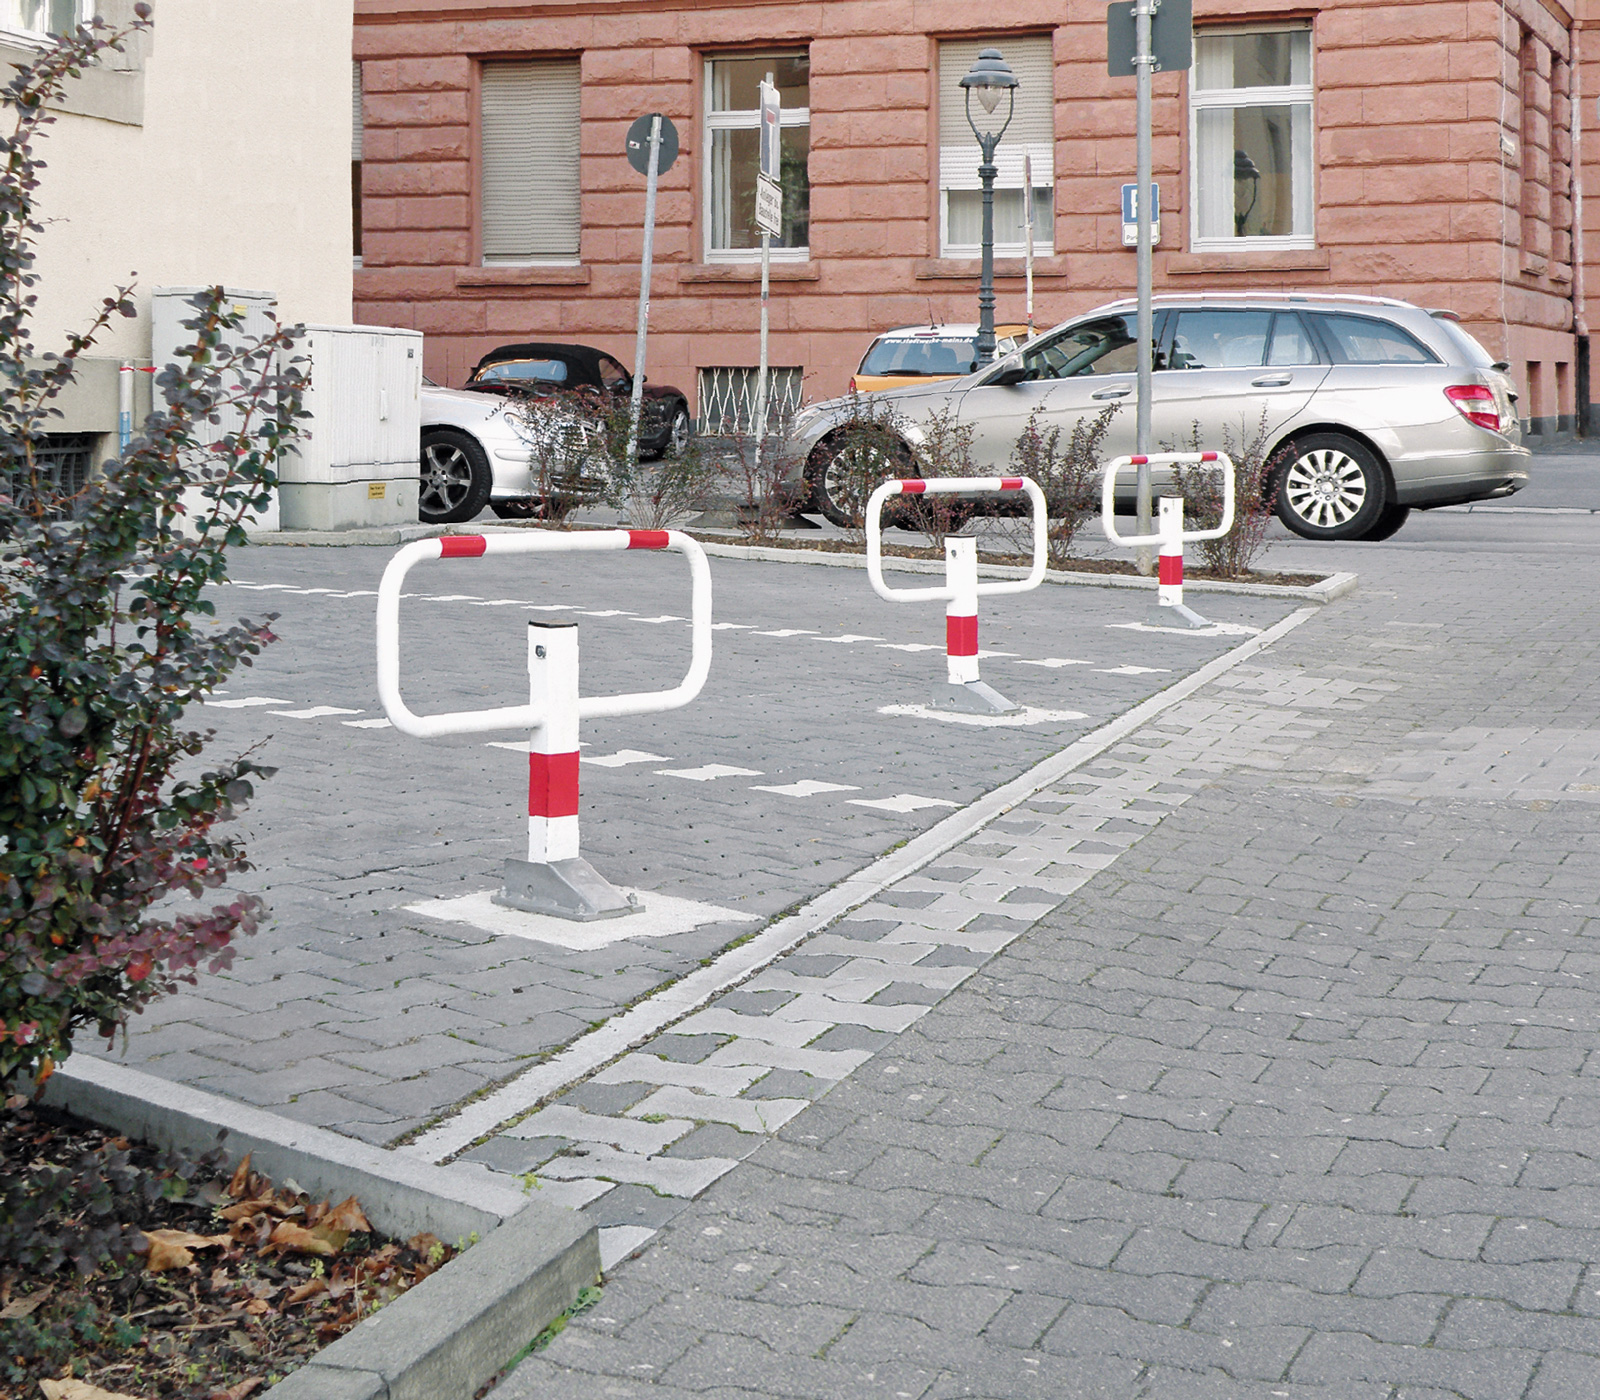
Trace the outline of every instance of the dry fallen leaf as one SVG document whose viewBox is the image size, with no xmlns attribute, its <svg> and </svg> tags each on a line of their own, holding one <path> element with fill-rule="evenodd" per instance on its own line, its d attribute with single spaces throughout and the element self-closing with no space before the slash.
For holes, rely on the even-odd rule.
<svg viewBox="0 0 1600 1400">
<path fill-rule="evenodd" d="M 53 1291 L 53 1285 L 48 1285 L 41 1290 L 26 1297 L 9 1301 L 0 1311 L 0 1321 L 26 1318 L 49 1298 Z"/>
<path fill-rule="evenodd" d="M 309 1280 L 291 1289 L 285 1301 L 285 1306 L 295 1305 L 305 1301 L 310 1298 L 328 1291 L 327 1280 L 318 1278 Z"/>
<path fill-rule="evenodd" d="M 356 1198 L 352 1195 L 336 1206 L 332 1207 L 322 1219 L 321 1223 L 325 1226 L 351 1233 L 373 1233 L 372 1227 L 366 1218 Z"/>
<path fill-rule="evenodd" d="M 193 1250 L 230 1244 L 229 1235 L 206 1236 L 183 1230 L 159 1229 L 143 1233 L 147 1243 L 146 1272 L 157 1273 L 188 1266 L 193 1260 Z"/>
<path fill-rule="evenodd" d="M 219 1211 L 220 1217 L 226 1221 L 233 1222 L 248 1218 L 266 1210 L 272 1205 L 271 1197 L 259 1197 L 240 1201 Z"/>
<path fill-rule="evenodd" d="M 251 1154 L 247 1153 L 237 1166 L 227 1186 L 228 1194 L 236 1199 L 243 1197 L 249 1193 L 249 1187 Z"/>
<path fill-rule="evenodd" d="M 106 1391 L 84 1382 L 72 1379 L 63 1380 L 41 1379 L 39 1384 L 46 1400 L 137 1400 L 137 1398 L 121 1393 Z"/>
<path fill-rule="evenodd" d="M 238 1383 L 230 1388 L 213 1392 L 208 1400 L 243 1400 L 254 1392 L 264 1383 L 260 1377 L 252 1377 Z"/>
<path fill-rule="evenodd" d="M 337 1254 L 337 1248 L 329 1241 L 293 1222 L 283 1221 L 274 1229 L 269 1242 L 273 1246 L 283 1249 L 326 1256 Z"/>
</svg>

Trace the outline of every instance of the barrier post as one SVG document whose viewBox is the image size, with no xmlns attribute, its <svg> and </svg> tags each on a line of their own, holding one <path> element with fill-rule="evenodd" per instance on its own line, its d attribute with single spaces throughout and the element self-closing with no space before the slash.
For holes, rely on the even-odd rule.
<svg viewBox="0 0 1600 1400">
<path fill-rule="evenodd" d="M 1022 708 L 1001 695 L 978 677 L 977 604 L 979 597 L 1032 590 L 1042 581 L 1047 564 L 1047 510 L 1043 494 L 1035 483 L 1027 478 L 912 479 L 881 482 L 869 499 L 866 516 L 868 578 L 877 594 L 891 602 L 946 600 L 947 687 L 934 697 L 934 705 L 987 715 L 1019 714 Z M 978 583 L 976 537 L 948 535 L 945 542 L 946 581 L 942 588 L 892 589 L 882 580 L 881 513 L 884 501 L 891 495 L 966 494 L 1019 491 L 1028 495 L 1032 511 L 1033 563 L 1027 578 L 1012 582 Z"/>
<path fill-rule="evenodd" d="M 1102 526 L 1111 542 L 1125 546 L 1159 546 L 1157 603 L 1146 619 L 1151 627 L 1197 629 L 1213 625 L 1183 603 L 1183 544 L 1225 536 L 1233 525 L 1235 500 L 1233 464 L 1227 454 L 1210 452 L 1195 454 L 1169 454 L 1123 457 L 1106 464 L 1102 498 Z M 1194 464 L 1215 465 L 1224 473 L 1225 493 L 1223 520 L 1218 527 L 1208 530 L 1185 531 L 1184 524 L 1184 502 L 1181 496 L 1161 495 L 1155 534 L 1125 537 L 1117 533 L 1114 522 L 1114 490 L 1117 471 L 1125 466 L 1175 466 Z"/>
<path fill-rule="evenodd" d="M 618 891 L 580 855 L 578 815 L 579 779 L 579 724 L 582 719 L 659 712 L 686 705 L 698 695 L 709 673 L 712 643 L 710 574 L 704 551 L 695 539 L 676 531 L 603 531 L 450 537 L 418 541 L 402 548 L 391 560 L 380 584 L 377 615 L 377 679 L 379 696 L 390 722 L 403 733 L 419 738 L 529 728 L 528 858 L 507 860 L 504 886 L 493 902 L 529 912 L 588 922 L 642 911 L 638 897 Z M 591 697 L 580 697 L 578 629 L 574 623 L 530 621 L 528 632 L 529 703 L 524 706 L 427 716 L 414 715 L 401 697 L 399 679 L 398 611 L 403 581 L 410 568 L 425 560 L 478 558 L 497 554 L 610 552 L 636 550 L 674 550 L 688 556 L 692 581 L 691 661 L 683 681 L 671 690 Z"/>
</svg>

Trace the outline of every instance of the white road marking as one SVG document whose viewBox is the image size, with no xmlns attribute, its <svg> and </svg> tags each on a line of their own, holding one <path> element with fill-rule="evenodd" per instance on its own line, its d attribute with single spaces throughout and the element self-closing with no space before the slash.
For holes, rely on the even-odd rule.
<svg viewBox="0 0 1600 1400">
<path fill-rule="evenodd" d="M 464 923 L 498 936 L 515 937 L 554 945 L 574 951 L 591 951 L 630 939 L 663 937 L 683 933 L 709 923 L 755 920 L 755 914 L 646 891 L 623 890 L 638 895 L 643 903 L 642 911 L 620 917 L 583 922 L 530 913 L 495 904 L 489 890 L 460 897 L 405 906 L 407 912 L 451 922 Z"/>
<path fill-rule="evenodd" d="M 575 605 L 559 605 L 551 604 L 543 605 L 525 604 L 530 610 L 543 611 L 552 611 L 575 610 Z"/>
<path fill-rule="evenodd" d="M 1169 673 L 1168 668 L 1154 668 L 1131 665 L 1124 665 L 1111 668 L 1097 668 L 1097 673 L 1116 675 L 1134 676 L 1148 674 L 1162 674 Z"/>
<path fill-rule="evenodd" d="M 305 720 L 337 715 L 354 715 L 363 713 L 362 709 L 357 709 L 329 706 L 315 706 L 297 710 L 275 710 L 270 713 L 280 716 Z"/>
<path fill-rule="evenodd" d="M 753 786 L 751 790 L 768 792 L 780 795 L 803 798 L 829 792 L 858 791 L 860 787 L 813 780 L 802 780 L 792 784 L 776 786 Z"/>
<path fill-rule="evenodd" d="M 490 607 L 509 606 L 525 606 L 525 600 L 519 599 L 501 599 L 484 601 L 476 604 L 478 606 Z"/>
<path fill-rule="evenodd" d="M 259 706 L 290 704 L 294 702 L 281 698 L 252 696 L 238 699 L 220 700 L 206 700 L 201 703 L 209 707 L 237 709 Z"/>
<path fill-rule="evenodd" d="M 1159 626 L 1144 622 L 1126 622 L 1105 625 L 1114 628 L 1161 634 L 1175 634 L 1199 637 L 1224 636 L 1250 636 L 1259 635 L 1262 629 L 1241 624 L 1211 622 L 1200 628 L 1192 628 L 1181 626 Z"/>
<path fill-rule="evenodd" d="M 709 764 L 698 768 L 675 770 L 658 770 L 658 775 L 671 776 L 697 781 L 709 781 L 725 777 L 744 776 L 763 776 L 761 770 L 751 770 L 720 764 Z"/>
<path fill-rule="evenodd" d="M 604 767 L 615 768 L 643 762 L 670 761 L 670 757 L 637 750 L 625 749 L 610 755 L 582 756 L 580 762 Z"/>
<path fill-rule="evenodd" d="M 1000 651 L 986 650 L 981 649 L 975 653 L 976 659 L 1003 658 L 1015 658 L 1017 654 Z"/>
<path fill-rule="evenodd" d="M 881 638 L 859 634 L 850 634 L 846 633 L 835 637 L 819 636 L 814 639 L 821 641 L 842 644 L 853 644 L 863 642 L 882 642 Z"/>
<path fill-rule="evenodd" d="M 1018 660 L 1019 664 L 1056 669 L 1069 666 L 1084 665 L 1090 665 L 1090 661 L 1052 657 L 1052 658 Z"/>
<path fill-rule="evenodd" d="M 782 638 L 797 636 L 813 636 L 817 635 L 814 629 L 780 629 L 768 631 L 758 631 L 755 635 Z"/>
<path fill-rule="evenodd" d="M 476 595 L 421 595 L 423 601 L 430 601 L 438 603 L 443 603 L 463 601 L 470 602 L 482 602 Z"/>
<path fill-rule="evenodd" d="M 905 716 L 976 727 L 1025 727 L 1041 723 L 1077 721 L 1088 717 L 1082 712 L 1025 708 L 1017 715 L 984 715 L 925 705 L 904 704 L 881 707 L 877 713 L 894 716 Z"/>
<path fill-rule="evenodd" d="M 712 624 L 711 630 L 751 630 L 754 625 L 742 624 L 736 624 L 725 622 Z"/>
<path fill-rule="evenodd" d="M 660 615 L 653 617 L 634 617 L 630 619 L 641 623 L 660 624 L 682 621 L 687 620 L 683 617 L 672 615 Z"/>
<path fill-rule="evenodd" d="M 529 741 L 489 741 L 484 746 L 524 753 L 529 752 Z"/>
<path fill-rule="evenodd" d="M 385 718 L 357 720 L 348 720 L 340 722 L 346 726 L 367 729 L 377 729 L 393 727 L 391 721 Z"/>
<path fill-rule="evenodd" d="M 580 615 L 603 618 L 622 616 L 632 616 L 631 611 L 611 609 L 612 610 L 580 610 Z"/>
<path fill-rule="evenodd" d="M 913 653 L 944 650 L 945 648 L 935 644 L 892 644 L 884 643 L 880 645 L 880 649 L 890 649 L 904 652 Z"/>
<path fill-rule="evenodd" d="M 856 805 L 898 814 L 908 814 L 922 809 L 936 807 L 955 808 L 961 805 L 954 801 L 925 797 L 914 794 L 900 793 L 890 798 L 873 800 L 865 799 L 848 799 L 849 805 Z"/>
</svg>

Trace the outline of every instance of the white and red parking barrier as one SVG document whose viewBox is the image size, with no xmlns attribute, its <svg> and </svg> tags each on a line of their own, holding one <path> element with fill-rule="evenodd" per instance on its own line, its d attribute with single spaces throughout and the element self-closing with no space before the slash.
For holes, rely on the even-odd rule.
<svg viewBox="0 0 1600 1400">
<path fill-rule="evenodd" d="M 1044 496 L 1033 480 L 1020 477 L 1000 478 L 949 478 L 888 480 L 876 487 L 866 508 L 867 567 L 873 589 L 890 602 L 946 601 L 947 688 L 936 697 L 935 703 L 983 714 L 1013 714 L 1021 709 L 979 679 L 977 607 L 979 597 L 1026 592 L 1042 583 L 1047 564 L 1047 511 Z M 942 588 L 892 589 L 883 580 L 881 550 L 881 510 L 886 499 L 898 495 L 1008 493 L 1025 492 L 1031 504 L 1033 558 L 1031 571 L 1023 580 L 979 583 L 976 538 L 951 534 L 945 539 L 946 581 Z"/>
<path fill-rule="evenodd" d="M 709 672 L 712 651 L 710 574 L 703 548 L 693 538 L 676 531 L 610 530 L 433 538 L 406 545 L 391 560 L 380 583 L 377 617 L 377 676 L 379 697 L 394 728 L 417 738 L 529 728 L 528 858 L 507 861 L 505 888 L 494 900 L 510 907 L 579 921 L 637 913 L 643 905 L 614 888 L 578 853 L 579 723 L 583 719 L 660 712 L 686 705 L 700 693 Z M 427 716 L 415 715 L 400 695 L 398 607 L 404 578 L 413 565 L 430 560 L 520 554 L 619 552 L 626 550 L 674 550 L 687 556 L 691 575 L 691 662 L 682 683 L 670 690 L 580 698 L 577 624 L 530 621 L 528 661 L 530 688 L 528 705 Z"/>
<path fill-rule="evenodd" d="M 1165 628 L 1202 628 L 1212 625 L 1183 603 L 1183 547 L 1186 542 L 1197 542 L 1224 537 L 1233 527 L 1235 510 L 1235 475 L 1231 459 L 1222 452 L 1123 456 L 1106 464 L 1102 496 L 1102 525 L 1110 542 L 1126 547 L 1158 545 L 1158 600 L 1148 619 L 1148 625 Z M 1119 470 L 1146 465 L 1153 467 L 1173 467 L 1191 465 L 1214 466 L 1222 471 L 1224 480 L 1224 509 L 1221 524 L 1214 529 L 1185 531 L 1183 497 L 1163 495 L 1160 499 L 1156 534 L 1126 537 L 1117 532 L 1114 521 L 1114 489 Z"/>
</svg>

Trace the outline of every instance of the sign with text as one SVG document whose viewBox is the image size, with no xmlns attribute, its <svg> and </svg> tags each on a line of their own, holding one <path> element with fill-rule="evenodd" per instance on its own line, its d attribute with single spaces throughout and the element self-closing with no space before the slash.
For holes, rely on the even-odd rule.
<svg viewBox="0 0 1600 1400">
<path fill-rule="evenodd" d="M 782 234 L 782 193 L 780 185 L 763 174 L 758 176 L 756 189 L 755 212 L 756 227 L 762 232 L 775 237 Z"/>
<path fill-rule="evenodd" d="M 1138 185 L 1130 183 L 1122 185 L 1122 242 L 1125 247 L 1137 246 Z M 1152 197 L 1150 214 L 1152 247 L 1160 243 L 1160 212 L 1159 183 L 1151 182 Z"/>
</svg>

